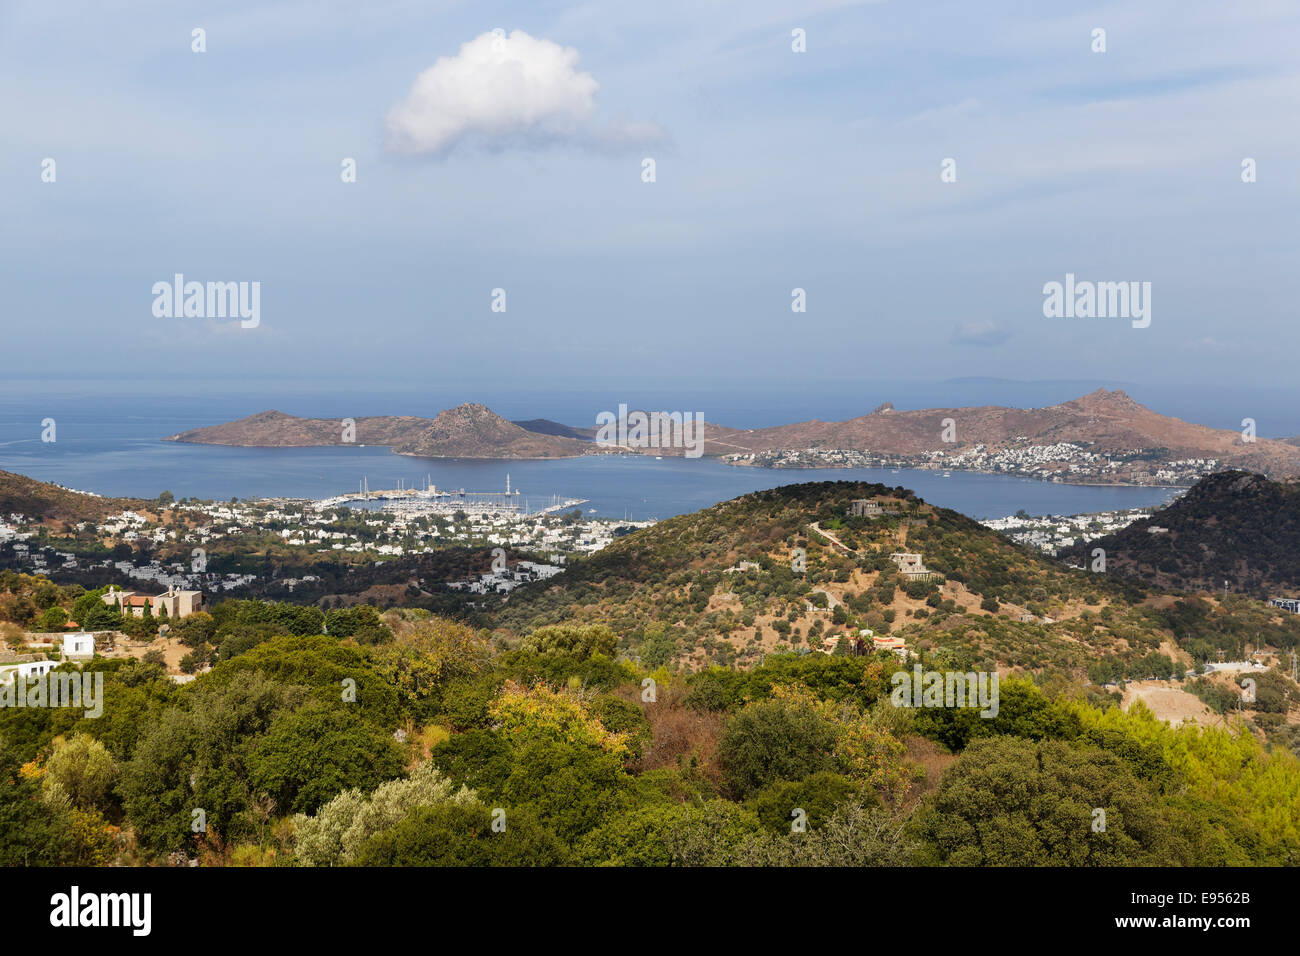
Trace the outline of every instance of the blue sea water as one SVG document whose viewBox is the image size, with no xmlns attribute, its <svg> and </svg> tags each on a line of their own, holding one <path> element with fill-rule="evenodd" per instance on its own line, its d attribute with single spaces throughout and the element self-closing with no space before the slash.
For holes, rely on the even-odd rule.
<svg viewBox="0 0 1300 956">
<path fill-rule="evenodd" d="M 104 389 L 98 394 L 72 387 L 53 395 L 48 386 L 29 390 L 12 383 L 0 390 L 0 469 L 104 495 L 152 497 L 165 490 L 177 496 L 215 499 L 273 497 L 327 497 L 355 490 L 364 478 L 371 489 L 422 486 L 427 479 L 440 488 L 479 491 L 504 491 L 507 477 L 532 507 L 547 505 L 552 495 L 589 499 L 584 508 L 599 517 L 645 519 L 688 513 L 754 490 L 807 481 L 862 480 L 910 488 L 926 500 L 978 518 L 1001 517 L 1023 509 L 1031 514 L 1069 514 L 1160 504 L 1171 495 L 1164 489 L 1064 485 L 1006 476 L 954 472 L 949 479 L 930 471 L 867 469 L 774 470 L 732 467 L 710 459 L 599 456 L 550 461 L 493 461 L 418 459 L 392 454 L 387 448 L 358 446 L 293 449 L 241 448 L 172 443 L 161 438 L 188 429 L 222 422 L 273 406 L 300 415 L 432 414 L 454 402 L 435 395 L 389 394 L 348 403 L 328 394 L 193 394 Z M 583 425 L 586 417 L 521 404 L 514 409 L 505 401 L 507 416 L 552 417 Z M 42 421 L 54 419 L 56 442 L 42 442 Z"/>
</svg>

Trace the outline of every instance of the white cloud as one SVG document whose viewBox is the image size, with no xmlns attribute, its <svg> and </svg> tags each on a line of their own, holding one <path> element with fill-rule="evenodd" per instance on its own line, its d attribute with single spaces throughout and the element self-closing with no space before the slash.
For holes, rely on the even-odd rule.
<svg viewBox="0 0 1300 956">
<path fill-rule="evenodd" d="M 578 50 L 516 30 L 507 36 L 502 30 L 485 33 L 462 45 L 456 56 L 442 57 L 419 75 L 406 97 L 389 111 L 387 118 L 388 147 L 394 151 L 415 155 L 443 155 L 460 143 L 473 143 L 491 148 L 564 141 L 601 145 L 642 142 L 659 138 L 663 132 L 654 124 L 623 124 L 598 128 L 594 123 L 598 82 L 589 73 L 577 71 Z"/>
</svg>

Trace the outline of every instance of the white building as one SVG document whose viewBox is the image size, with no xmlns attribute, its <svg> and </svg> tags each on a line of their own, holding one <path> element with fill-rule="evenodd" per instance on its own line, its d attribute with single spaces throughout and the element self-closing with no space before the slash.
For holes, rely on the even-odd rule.
<svg viewBox="0 0 1300 956">
<path fill-rule="evenodd" d="M 922 554 L 897 552 L 890 555 L 891 560 L 895 563 L 902 575 L 909 581 L 928 581 L 932 573 L 924 566 Z"/>
<path fill-rule="evenodd" d="M 63 653 L 66 660 L 88 660 L 94 658 L 95 648 L 95 642 L 94 635 L 86 632 L 80 632 L 63 635 Z"/>
<path fill-rule="evenodd" d="M 54 669 L 58 662 L 49 660 L 37 659 L 30 655 L 23 655 L 13 660 L 0 663 L 0 683 L 10 683 L 17 677 L 28 679 L 45 675 Z"/>
</svg>

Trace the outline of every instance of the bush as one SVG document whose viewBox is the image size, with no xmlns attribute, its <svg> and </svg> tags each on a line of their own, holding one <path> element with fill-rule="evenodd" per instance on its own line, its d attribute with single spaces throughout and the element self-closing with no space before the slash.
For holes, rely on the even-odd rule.
<svg viewBox="0 0 1300 956">
<path fill-rule="evenodd" d="M 764 827 L 776 833 L 790 833 L 795 818 L 792 812 L 799 808 L 805 812 L 808 829 L 816 829 L 827 821 L 837 806 L 845 802 L 858 791 L 859 785 L 849 778 L 836 773 L 823 771 L 810 775 L 799 781 L 776 781 L 754 794 L 745 805 L 757 815 Z M 873 795 L 869 802 L 876 803 Z"/>
<path fill-rule="evenodd" d="M 836 729 L 816 708 L 802 701 L 772 699 L 751 703 L 729 720 L 719 742 L 718 756 L 726 784 L 737 798 L 744 799 L 770 783 L 779 780 L 801 780 L 812 773 L 836 770 L 835 748 L 837 741 Z"/>
<path fill-rule="evenodd" d="M 536 629 L 520 642 L 520 650 L 541 654 L 560 654 L 583 658 L 599 653 L 606 657 L 612 657 L 617 649 L 618 635 L 603 625 L 556 625 Z"/>
<path fill-rule="evenodd" d="M 530 813 L 522 810 L 491 809 L 481 805 L 440 804 L 418 807 L 395 826 L 372 837 L 356 855 L 356 864 L 360 866 L 445 866 L 466 867 L 481 866 L 520 867 L 556 866 L 565 862 L 564 845 Z"/>
</svg>

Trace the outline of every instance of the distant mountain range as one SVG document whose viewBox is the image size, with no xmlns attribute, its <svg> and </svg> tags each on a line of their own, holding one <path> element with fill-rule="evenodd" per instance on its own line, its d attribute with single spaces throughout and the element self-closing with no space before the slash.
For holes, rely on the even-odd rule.
<svg viewBox="0 0 1300 956">
<path fill-rule="evenodd" d="M 1222 591 L 1225 581 L 1232 592 L 1242 592 L 1263 598 L 1274 596 L 1300 597 L 1300 483 L 1272 481 L 1261 475 L 1238 471 L 1228 471 L 1207 476 L 1168 506 L 1114 534 L 1062 551 L 1060 556 L 1087 566 L 1096 547 L 1105 550 L 1106 571 L 1164 587 L 1186 590 Z"/>
<path fill-rule="evenodd" d="M 1276 477 L 1300 476 L 1300 445 L 1266 438 L 1247 442 L 1239 432 L 1189 423 L 1148 410 L 1121 391 L 1099 390 L 1071 401 L 1035 410 L 988 406 L 900 411 L 888 402 L 866 415 L 838 422 L 809 421 L 760 429 L 736 429 L 708 422 L 704 428 L 703 453 L 739 465 L 787 467 L 833 467 L 837 465 L 896 465 L 1001 472 L 1077 482 L 1163 484 L 1189 484 L 1206 472 L 1232 467 Z M 682 455 L 681 447 L 606 447 L 595 443 L 596 429 L 570 426 L 543 419 L 509 422 L 480 404 L 464 404 L 433 418 L 381 416 L 356 419 L 352 440 L 359 444 L 390 446 L 395 453 L 415 456 L 501 459 L 566 457 L 615 451 L 661 455 Z M 233 422 L 171 435 L 169 441 L 252 446 L 338 445 L 346 443 L 345 420 L 299 418 L 270 410 Z"/>
</svg>

